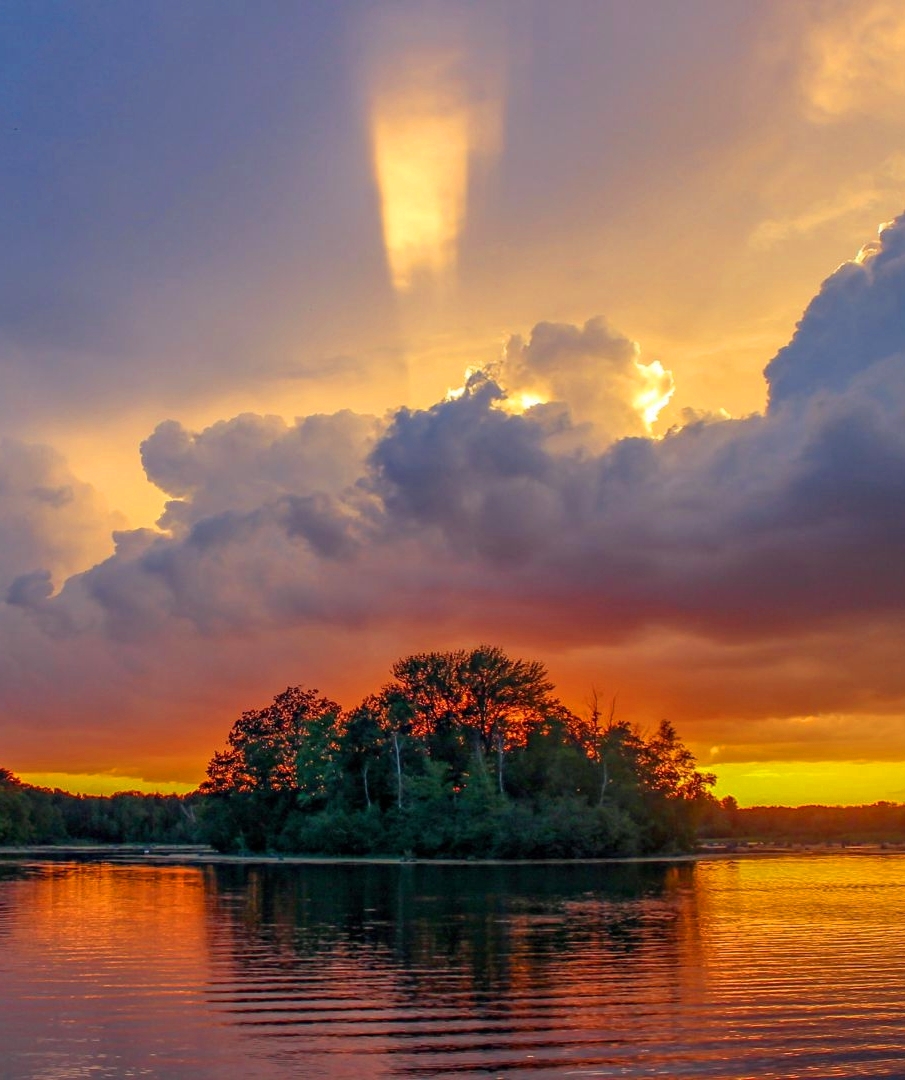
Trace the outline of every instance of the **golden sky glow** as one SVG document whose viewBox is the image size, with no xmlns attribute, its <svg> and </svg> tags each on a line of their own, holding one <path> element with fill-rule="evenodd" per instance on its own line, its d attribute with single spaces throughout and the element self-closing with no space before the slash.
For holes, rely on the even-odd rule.
<svg viewBox="0 0 905 1080">
<path fill-rule="evenodd" d="M 174 781 L 163 782 L 146 780 L 140 777 L 120 776 L 109 774 L 85 774 L 58 772 L 38 773 L 22 773 L 19 778 L 24 782 L 39 787 L 64 790 L 74 794 L 109 795 L 121 792 L 147 792 L 165 794 L 185 794 L 195 789 L 196 784 Z"/>
<path fill-rule="evenodd" d="M 732 794 L 742 806 L 767 805 L 811 805 L 818 802 L 829 805 L 867 805 L 878 801 L 905 802 L 905 771 L 901 762 L 779 761 L 759 761 L 718 765 L 714 770 L 719 779 L 713 793 L 719 798 Z"/>
<path fill-rule="evenodd" d="M 393 94 L 379 98 L 375 104 L 372 131 L 376 179 L 379 187 L 386 249 L 394 286 L 402 291 L 411 288 L 418 271 L 440 277 L 455 266 L 458 239 L 465 214 L 469 148 L 469 119 L 466 105 L 452 93 L 449 101 L 430 84 L 422 86 L 419 80 Z"/>
<path fill-rule="evenodd" d="M 647 725 L 666 715 L 709 762 L 743 801 L 860 801 L 894 796 L 894 766 L 870 764 L 888 753 L 905 761 L 905 679 L 897 676 L 905 635 L 896 515 L 898 369 L 880 364 L 902 354 L 895 226 L 874 240 L 905 208 L 905 14 L 894 0 L 815 4 L 587 4 L 575 11 L 543 1 L 357 5 L 338 3 L 290 7 L 275 21 L 249 10 L 223 14 L 209 52 L 194 54 L 194 16 L 160 12 L 160 37 L 137 34 L 128 7 L 91 7 L 75 30 L 24 16 L 14 30 L 17 86 L 4 229 L 8 289 L 0 306 L 0 763 L 42 783 L 95 790 L 193 783 L 239 711 L 262 704 L 289 682 L 310 682 L 350 706 L 405 652 L 492 642 L 547 663 L 568 705 L 579 709 L 591 683 L 617 695 L 626 719 Z M 821 295 L 786 366 L 787 408 L 767 412 L 766 364 L 794 339 L 805 308 Z M 460 401 L 463 371 L 484 372 L 504 395 L 482 412 L 432 406 Z"/>
</svg>

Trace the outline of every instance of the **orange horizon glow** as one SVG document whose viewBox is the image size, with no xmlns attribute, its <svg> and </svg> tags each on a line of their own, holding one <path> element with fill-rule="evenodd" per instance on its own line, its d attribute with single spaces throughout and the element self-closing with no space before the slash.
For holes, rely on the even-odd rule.
<svg viewBox="0 0 905 1080">
<path fill-rule="evenodd" d="M 203 778 L 203 773 L 196 784 L 179 781 L 166 781 L 148 780 L 139 777 L 114 775 L 106 773 L 70 773 L 62 771 L 46 772 L 18 772 L 13 768 L 14 774 L 24 783 L 37 787 L 63 791 L 75 795 L 100 795 L 107 796 L 115 794 L 137 792 L 144 794 L 181 795 L 194 791 Z"/>
<path fill-rule="evenodd" d="M 715 773 L 718 779 L 712 793 L 718 800 L 730 795 L 736 799 L 740 807 L 767 806 L 773 805 L 791 807 L 811 805 L 842 806 L 870 805 L 879 802 L 905 803 L 905 762 L 758 760 L 711 765 L 699 760 L 699 769 Z M 33 786 L 60 790 L 76 795 L 109 795 L 128 792 L 147 794 L 180 795 L 194 792 L 204 778 L 204 766 L 200 766 L 196 782 L 147 780 L 143 778 L 119 776 L 106 773 L 20 772 L 12 770 L 23 782 Z"/>
</svg>

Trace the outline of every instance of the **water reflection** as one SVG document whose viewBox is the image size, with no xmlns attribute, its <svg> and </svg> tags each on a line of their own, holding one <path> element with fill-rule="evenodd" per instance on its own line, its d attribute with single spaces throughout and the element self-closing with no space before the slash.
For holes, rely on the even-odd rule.
<svg viewBox="0 0 905 1080">
<path fill-rule="evenodd" d="M 474 1070 L 537 1071 L 568 1059 L 573 1067 L 601 1063 L 600 1047 L 625 1042 L 642 1002 L 657 1002 L 657 1014 L 699 995 L 696 965 L 686 962 L 696 944 L 694 866 L 477 867 L 449 868 L 418 866 L 267 868 L 211 871 L 206 882 L 213 911 L 211 954 L 220 958 L 219 979 L 212 987 L 212 1001 L 258 1037 L 277 1037 L 304 1053 L 355 1055 L 377 1044 L 390 1060 L 393 1075 L 437 1076 Z M 356 1065 L 373 1076 L 373 1063 Z"/>
<path fill-rule="evenodd" d="M 0 865 L 0 1076 L 5 1080 L 63 1080 L 122 1077 L 282 1080 L 286 1078 L 495 1077 L 766 1078 L 901 1077 L 905 1043 L 905 858 L 836 856 L 669 865 L 441 867 L 427 865 L 159 867 L 94 864 Z"/>
</svg>

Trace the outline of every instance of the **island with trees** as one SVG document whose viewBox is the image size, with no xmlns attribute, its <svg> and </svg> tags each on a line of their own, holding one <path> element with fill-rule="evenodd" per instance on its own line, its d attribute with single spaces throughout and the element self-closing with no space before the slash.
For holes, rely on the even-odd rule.
<svg viewBox="0 0 905 1080">
<path fill-rule="evenodd" d="M 905 807 L 838 808 L 835 814 L 783 808 L 739 809 L 731 797 L 718 802 L 709 792 L 716 778 L 697 769 L 695 758 L 666 719 L 649 732 L 616 717 L 612 705 L 604 714 L 594 694 L 582 716 L 559 701 L 542 662 L 511 658 L 500 647 L 483 645 L 472 649 L 412 654 L 393 664 L 390 681 L 350 710 L 304 686 L 288 687 L 265 707 L 244 712 L 229 731 L 226 748 L 213 755 L 200 789 L 187 796 L 123 793 L 108 797 L 75 795 L 24 785 L 10 771 L 0 768 L 0 845 L 68 843 L 207 844 L 224 853 L 520 859 L 579 859 L 692 851 L 700 836 L 739 839 L 761 833 L 777 841 L 784 831 L 809 840 L 815 825 L 843 837 L 860 828 L 888 837 L 905 834 Z"/>
<path fill-rule="evenodd" d="M 210 841 L 221 850 L 274 850 L 356 855 L 394 853 L 428 856 L 516 858 L 577 858 L 687 849 L 694 844 L 696 825 L 713 777 L 696 771 L 694 758 L 666 720 L 648 737 L 593 705 L 585 718 L 570 711 L 557 699 L 543 663 L 510 658 L 500 647 L 481 646 L 474 649 L 416 654 L 400 660 L 392 667 L 392 680 L 349 712 L 313 691 L 289 687 L 266 708 L 243 714 L 230 731 L 227 750 L 214 755 L 200 790 L 205 796 L 204 818 Z"/>
</svg>

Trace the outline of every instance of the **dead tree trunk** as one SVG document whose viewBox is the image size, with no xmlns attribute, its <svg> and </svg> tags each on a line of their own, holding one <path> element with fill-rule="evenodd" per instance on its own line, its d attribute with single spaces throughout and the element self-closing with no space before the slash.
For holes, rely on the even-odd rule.
<svg viewBox="0 0 905 1080">
<path fill-rule="evenodd" d="M 398 732 L 394 730 L 392 733 L 392 738 L 395 756 L 395 760 L 397 776 L 397 805 L 400 810 L 403 804 L 403 778 L 401 762 L 401 755 L 400 742 Z"/>
</svg>

